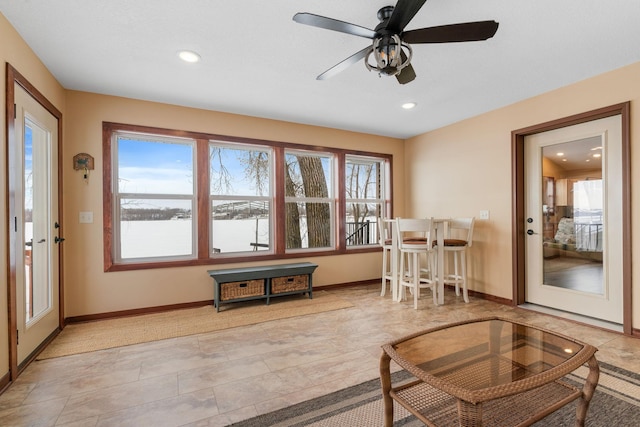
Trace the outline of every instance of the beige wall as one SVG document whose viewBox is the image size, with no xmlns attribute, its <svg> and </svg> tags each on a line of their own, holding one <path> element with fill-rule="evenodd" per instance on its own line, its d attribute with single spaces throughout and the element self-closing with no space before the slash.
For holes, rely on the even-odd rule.
<svg viewBox="0 0 640 427">
<path fill-rule="evenodd" d="M 0 76 L 1 80 L 0 117 L 0 215 L 2 242 L 0 246 L 0 286 L 0 377 L 6 374 L 9 368 L 8 354 L 7 283 L 8 272 L 7 267 L 7 241 L 5 236 L 8 222 L 7 215 L 8 207 L 6 203 L 7 177 L 6 167 L 7 163 L 6 154 L 7 147 L 6 134 L 6 63 L 10 63 L 15 68 L 42 92 L 60 111 L 64 110 L 65 91 L 57 82 L 9 23 L 1 13 L 0 16 Z"/>
<path fill-rule="evenodd" d="M 406 213 L 415 216 L 478 216 L 480 210 L 490 210 L 490 220 L 478 222 L 471 257 L 471 289 L 508 299 L 512 299 L 511 238 L 511 131 L 626 101 L 631 101 L 632 209 L 635 219 L 640 208 L 640 187 L 634 184 L 640 182 L 640 151 L 637 147 L 635 130 L 640 128 L 640 109 L 636 108 L 640 99 L 640 62 L 461 122 L 406 140 L 405 148 Z M 634 268 L 633 275 L 634 328 L 640 327 L 640 313 L 639 270 Z M 632 247 L 640 248 L 639 221 L 634 221 L 632 228 Z M 632 264 L 639 265 L 640 251 L 634 250 Z"/>
<path fill-rule="evenodd" d="M 3 90 L 0 111 L 0 221 L 7 225 L 6 211 L 5 62 L 9 62 L 45 95 L 64 115 L 63 154 L 64 196 L 65 316 L 73 316 L 212 299 L 212 287 L 206 266 L 110 273 L 103 273 L 102 254 L 102 167 L 101 126 L 102 120 L 327 146 L 341 146 L 394 154 L 394 214 L 410 216 L 478 216 L 480 210 L 489 209 L 491 216 L 488 221 L 478 221 L 470 268 L 472 289 L 511 300 L 511 167 L 510 134 L 512 130 L 621 102 L 631 100 L 632 182 L 640 182 L 640 150 L 634 149 L 634 130 L 640 126 L 640 110 L 635 108 L 640 96 L 640 63 L 632 65 L 411 139 L 404 143 L 395 139 L 132 100 L 64 90 L 0 13 L 0 59 Z M 379 278 L 379 253 L 309 258 L 320 265 L 314 278 L 317 286 Z M 79 152 L 88 152 L 96 158 L 96 170 L 91 173 L 88 184 L 72 167 L 72 156 Z M 7 316 L 0 314 L 0 376 L 8 371 Z M 0 277 L 7 278 L 6 243 L 0 246 Z M 7 313 L 6 279 L 0 282 L 0 313 Z M 640 325 L 640 292 L 634 291 L 634 328 Z M 94 224 L 78 224 L 79 211 L 93 211 Z M 640 207 L 640 186 L 632 186 L 633 213 Z M 633 246 L 638 247 L 640 237 L 637 222 L 633 224 Z M 633 264 L 639 264 L 640 250 L 633 254 Z M 639 283 L 637 268 L 633 275 L 633 283 Z"/>
<path fill-rule="evenodd" d="M 201 110 L 73 91 L 68 91 L 67 99 L 63 168 L 65 187 L 64 197 L 65 313 L 66 317 L 208 300 L 213 299 L 212 279 L 206 273 L 213 266 L 201 266 L 103 273 L 102 171 L 102 122 L 107 121 L 245 137 L 333 147 L 343 147 L 392 154 L 395 162 L 394 192 L 396 206 L 403 206 L 402 164 L 403 156 L 403 142 L 396 139 Z M 303 258 L 319 265 L 314 276 L 314 285 L 328 285 L 380 278 L 380 252 L 363 254 Z M 80 172 L 72 170 L 72 157 L 79 152 L 86 152 L 95 157 L 96 169 L 90 173 L 89 183 L 85 183 Z M 78 217 L 80 211 L 94 212 L 94 224 L 79 224 Z M 400 208 L 395 208 L 396 214 L 401 214 Z"/>
</svg>

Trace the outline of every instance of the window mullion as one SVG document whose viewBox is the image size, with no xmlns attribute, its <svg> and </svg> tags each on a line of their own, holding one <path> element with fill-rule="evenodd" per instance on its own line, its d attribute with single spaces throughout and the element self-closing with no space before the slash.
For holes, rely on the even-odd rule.
<svg viewBox="0 0 640 427">
<path fill-rule="evenodd" d="M 210 235 L 211 215 L 209 198 L 210 188 L 209 147 L 209 141 L 205 139 L 197 139 L 195 152 L 196 158 L 195 162 L 197 174 L 196 189 L 195 193 L 196 197 L 195 206 L 196 210 L 197 220 L 195 227 L 194 239 L 196 239 L 197 245 L 196 259 L 208 259 L 211 252 L 210 246 L 212 245 Z"/>
<path fill-rule="evenodd" d="M 275 221 L 273 222 L 274 232 L 274 252 L 281 255 L 285 253 L 286 249 L 286 229 L 285 180 L 285 175 L 284 171 L 285 165 L 285 149 L 282 147 L 274 147 L 274 176 L 275 180 L 274 187 L 274 197 L 275 201 L 274 210 L 274 215 Z"/>
<path fill-rule="evenodd" d="M 337 170 L 337 184 L 338 182 L 337 195 L 338 202 L 337 211 L 337 236 L 336 241 L 338 250 L 343 251 L 347 249 L 346 234 L 346 198 L 345 200 L 346 192 L 346 159 L 344 154 L 339 154 L 337 158 L 338 165 Z"/>
</svg>

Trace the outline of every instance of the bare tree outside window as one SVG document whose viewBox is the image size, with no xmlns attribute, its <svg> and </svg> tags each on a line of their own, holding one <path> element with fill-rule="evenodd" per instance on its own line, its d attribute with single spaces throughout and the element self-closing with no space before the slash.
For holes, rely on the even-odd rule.
<svg viewBox="0 0 640 427">
<path fill-rule="evenodd" d="M 332 160 L 331 155 L 318 155 L 305 153 L 289 152 L 285 155 L 286 223 L 286 239 L 287 249 L 332 247 L 332 203 L 330 197 L 330 171 Z"/>
<path fill-rule="evenodd" d="M 376 244 L 376 235 L 377 217 L 382 215 L 384 199 L 383 175 L 384 165 L 381 160 L 354 156 L 348 156 L 346 160 L 345 180 L 346 204 L 347 215 L 346 222 L 346 243 L 350 246 Z"/>
<path fill-rule="evenodd" d="M 210 177 L 211 228 L 212 256 L 234 252 L 249 252 L 268 251 L 273 247 L 271 228 L 272 207 L 271 198 L 271 149 L 264 147 L 211 142 L 209 153 Z"/>
</svg>

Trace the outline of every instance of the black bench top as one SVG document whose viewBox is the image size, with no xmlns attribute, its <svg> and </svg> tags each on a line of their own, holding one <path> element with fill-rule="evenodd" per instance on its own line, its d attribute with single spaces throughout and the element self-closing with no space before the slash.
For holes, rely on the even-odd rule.
<svg viewBox="0 0 640 427">
<path fill-rule="evenodd" d="M 282 264 L 224 269 L 214 270 L 208 270 L 208 273 L 216 282 L 221 283 L 269 278 L 305 274 L 312 274 L 319 265 L 307 262 L 302 263 Z"/>
</svg>

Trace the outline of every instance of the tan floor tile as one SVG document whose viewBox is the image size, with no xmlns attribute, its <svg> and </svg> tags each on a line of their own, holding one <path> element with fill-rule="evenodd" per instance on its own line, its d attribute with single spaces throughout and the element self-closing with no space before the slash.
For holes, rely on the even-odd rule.
<svg viewBox="0 0 640 427">
<path fill-rule="evenodd" d="M 120 371 L 109 374 L 105 374 L 77 376 L 67 379 L 62 379 L 58 381 L 50 381 L 38 384 L 25 399 L 24 403 L 27 404 L 75 395 L 88 392 L 101 390 L 115 385 L 124 384 L 138 381 L 139 377 L 139 370 L 138 368 L 127 371 Z"/>
<path fill-rule="evenodd" d="M 419 310 L 414 310 L 412 301 L 394 303 L 389 294 L 380 298 L 380 284 L 332 290 L 355 305 L 350 308 L 209 333 L 33 362 L 0 398 L 0 425 L 64 425 L 77 427 L 110 426 L 222 426 L 323 395 L 379 377 L 379 360 L 382 344 L 431 327 L 452 322 L 490 316 L 499 316 L 526 322 L 569 335 L 598 347 L 597 359 L 636 372 L 640 371 L 640 340 L 567 320 L 472 297 L 468 305 L 448 289 L 443 306 L 434 306 L 429 292 L 425 291 L 419 302 Z M 398 365 L 391 363 L 392 372 L 400 370 Z"/>
<path fill-rule="evenodd" d="M 149 358 L 141 363 L 140 378 L 148 378 L 156 376 L 160 376 L 197 368 L 210 367 L 222 363 L 228 362 L 228 358 L 225 352 L 222 351 L 217 353 L 214 352 L 204 353 L 200 351 L 198 345 L 192 350 L 189 349 L 181 350 L 157 352 L 154 356 Z"/>
<path fill-rule="evenodd" d="M 111 387 L 88 393 L 72 396 L 68 401 L 58 420 L 58 423 L 68 423 L 113 412 L 178 395 L 178 387 L 177 374 L 142 380 L 117 386 Z"/>
<path fill-rule="evenodd" d="M 90 417 L 80 420 L 75 421 L 68 423 L 62 424 L 59 420 L 56 424 L 56 427 L 94 427 L 97 425 L 98 421 L 98 416 L 93 416 L 95 417 Z"/>
<path fill-rule="evenodd" d="M 245 378 L 259 376 L 270 372 L 269 368 L 259 356 L 230 361 L 201 368 L 181 371 L 178 375 L 179 391 L 181 394 L 212 387 L 216 385 L 237 381 Z"/>
<path fill-rule="evenodd" d="M 3 410 L 19 406 L 23 403 L 26 398 L 36 386 L 38 384 L 34 383 L 20 382 L 16 381 L 13 385 L 0 396 L 0 411 Z"/>
<path fill-rule="evenodd" d="M 70 376 L 80 376 L 87 372 L 95 373 L 97 369 L 103 366 L 110 366 L 117 361 L 119 349 L 115 349 L 105 350 L 38 361 L 31 363 L 28 368 L 20 375 L 19 379 L 23 381 L 27 381 L 33 378 L 39 382 L 44 381 L 68 378 Z"/>
<path fill-rule="evenodd" d="M 218 414 L 218 408 L 212 390 L 201 390 L 196 392 L 156 401 L 101 416 L 97 424 L 98 427 L 127 427 L 152 426 L 156 427 L 177 426 L 195 422 Z"/>
<path fill-rule="evenodd" d="M 263 355 L 263 359 L 273 372 L 282 369 L 292 366 L 298 366 L 307 363 L 325 358 L 339 355 L 340 351 L 336 345 L 330 340 L 326 340 L 306 345 L 293 347 L 288 349 L 275 352 Z"/>
<path fill-rule="evenodd" d="M 379 359 L 370 355 L 369 353 L 360 350 L 339 355 L 334 357 L 326 358 L 299 366 L 304 375 L 308 378 L 315 384 L 322 384 L 330 382 L 337 382 L 348 376 L 360 371 L 370 370 L 379 366 Z"/>
<path fill-rule="evenodd" d="M 294 369 L 289 371 L 294 375 L 284 375 L 287 371 L 276 373 L 269 373 L 229 383 L 222 384 L 214 387 L 214 392 L 217 400 L 220 413 L 223 413 L 251 405 L 256 405 L 262 401 L 269 400 L 293 393 L 298 393 L 302 390 L 311 386 L 312 382 L 308 379 L 300 375 Z"/>
<path fill-rule="evenodd" d="M 65 398 L 58 398 L 32 404 L 27 404 L 17 407 L 0 411 L 0 425 L 5 426 L 54 426 L 57 418 L 63 409 L 67 399 Z"/>
</svg>

